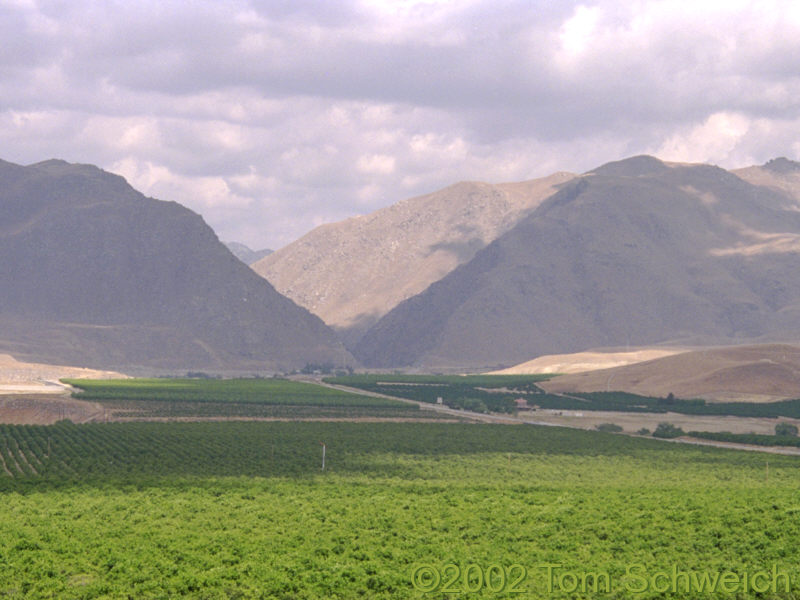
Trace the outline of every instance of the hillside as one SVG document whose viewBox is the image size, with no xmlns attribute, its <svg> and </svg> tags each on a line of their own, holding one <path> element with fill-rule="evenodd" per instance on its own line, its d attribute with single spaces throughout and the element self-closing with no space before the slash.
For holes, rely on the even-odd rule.
<svg viewBox="0 0 800 600">
<path fill-rule="evenodd" d="M 642 362 L 676 354 L 686 350 L 653 348 L 621 351 L 588 351 L 572 353 L 541 356 L 508 368 L 491 372 L 490 374 L 505 375 L 532 374 L 567 374 L 606 369 Z"/>
<path fill-rule="evenodd" d="M 761 340 L 792 340 L 800 337 L 800 281 L 796 269 L 800 239 L 800 216 L 795 198 L 779 190 L 750 184 L 733 174 L 713 166 L 668 164 L 645 156 L 610 163 L 569 182 L 514 227 L 441 280 L 396 307 L 370 329 L 355 348 L 356 357 L 373 367 L 407 366 L 481 368 L 516 364 L 540 355 L 576 352 L 592 347 L 725 344 Z"/>
<path fill-rule="evenodd" d="M 782 344 L 739 346 L 692 351 L 625 366 L 557 377 L 541 384 L 547 391 L 560 392 L 624 391 L 647 396 L 664 397 L 671 393 L 680 398 L 702 398 L 713 401 L 739 401 L 758 402 L 800 398 L 800 347 Z"/>
<path fill-rule="evenodd" d="M 476 252 L 510 228 L 523 216 L 574 176 L 566 173 L 558 173 L 549 177 L 520 183 L 493 185 L 482 183 L 460 183 L 429 195 L 405 200 L 373 213 L 318 227 L 303 237 L 252 265 L 254 270 L 272 283 L 276 289 L 320 317 L 353 344 L 366 329 L 400 302 L 420 292 L 474 256 Z"/>
<path fill-rule="evenodd" d="M 800 163 L 782 157 L 771 160 L 760 166 L 753 166 L 731 171 L 736 175 L 752 184 L 769 187 L 777 191 L 782 191 L 800 202 Z"/>
<path fill-rule="evenodd" d="M 329 361 L 339 365 L 352 359 L 323 322 L 284 297 L 225 249 L 200 216 L 177 204 L 146 198 L 119 177 L 94 167 L 53 160 L 25 167 L 0 161 L 0 350 L 22 360 L 118 369 L 136 366 L 167 368 L 223 368 L 270 369 L 302 366 L 308 362 Z"/>
</svg>

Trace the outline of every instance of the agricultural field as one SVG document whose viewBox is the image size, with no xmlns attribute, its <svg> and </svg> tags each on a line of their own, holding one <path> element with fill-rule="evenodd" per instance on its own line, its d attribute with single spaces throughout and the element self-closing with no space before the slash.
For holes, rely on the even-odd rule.
<svg viewBox="0 0 800 600">
<path fill-rule="evenodd" d="M 108 380 L 66 379 L 62 381 L 80 390 L 72 395 L 77 400 L 99 403 L 104 411 L 102 420 L 136 420 L 159 419 L 170 420 L 193 419 L 394 419 L 453 420 L 453 416 L 444 416 L 428 410 L 422 411 L 413 403 L 353 393 L 315 384 L 281 379 L 122 379 Z"/>
<path fill-rule="evenodd" d="M 483 412 L 513 413 L 516 409 L 514 400 L 522 395 L 534 395 L 537 400 L 548 395 L 535 384 L 548 379 L 553 375 L 419 375 L 371 374 L 369 375 L 353 375 L 325 378 L 323 382 L 361 389 L 372 392 L 400 397 L 427 403 L 436 403 L 438 398 L 442 398 L 442 403 L 451 408 Z"/>
<path fill-rule="evenodd" d="M 93 380 L 89 379 L 65 379 L 61 381 L 82 390 L 73 397 L 85 400 L 102 402 L 115 400 L 134 401 L 244 403 L 287 405 L 382 407 L 407 407 L 406 403 L 345 392 L 312 384 L 276 378 L 268 379 L 251 378 L 247 379 L 155 379 L 139 378 L 133 379 Z"/>
<path fill-rule="evenodd" d="M 555 375 L 485 375 L 460 376 L 456 375 L 388 375 L 372 374 L 328 378 L 323 381 L 434 404 L 439 396 L 444 404 L 453 408 L 464 408 L 481 412 L 515 412 L 515 398 L 525 398 L 529 405 L 544 409 L 588 411 L 606 411 L 632 413 L 675 413 L 700 416 L 733 416 L 745 418 L 773 418 L 784 417 L 800 419 L 800 399 L 758 403 L 738 402 L 720 402 L 708 403 L 701 399 L 690 399 L 650 397 L 618 391 L 562 394 L 546 393 L 537 383 L 555 377 Z"/>
<path fill-rule="evenodd" d="M 50 426 L 1 426 L 0 436 L 0 598 L 432 598 L 796 598 L 800 587 L 800 460 L 552 427 L 430 423 L 321 423 L 246 422 L 61 424 Z M 325 470 L 321 466 L 323 442 L 326 450 Z"/>
</svg>

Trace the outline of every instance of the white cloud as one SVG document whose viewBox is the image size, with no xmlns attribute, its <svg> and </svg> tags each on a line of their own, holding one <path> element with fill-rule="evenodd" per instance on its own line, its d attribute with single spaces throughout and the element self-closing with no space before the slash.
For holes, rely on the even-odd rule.
<svg viewBox="0 0 800 600">
<path fill-rule="evenodd" d="M 652 151 L 674 161 L 711 161 L 729 167 L 764 161 L 777 155 L 800 156 L 800 5 L 788 0 L 697 2 L 664 0 L 551 2 L 522 0 L 451 2 L 428 0 L 400 2 L 297 0 L 285 3 L 236 0 L 224 5 L 205 0 L 189 5 L 180 2 L 101 4 L 78 0 L 70 4 L 0 3 L 0 144 L 4 159 L 27 164 L 53 156 L 119 171 L 149 195 L 184 203 L 201 213 L 222 236 L 257 246 L 281 246 L 319 223 L 361 213 L 465 179 L 497 181 L 531 178 L 559 170 L 583 171 L 629 155 Z"/>
<path fill-rule="evenodd" d="M 748 133 L 750 129 L 750 120 L 741 114 L 724 112 L 720 112 L 710 116 L 701 123 L 684 132 L 676 133 L 666 140 L 656 152 L 657 156 L 669 161 L 695 162 L 728 163 L 730 158 Z"/>
<path fill-rule="evenodd" d="M 366 174 L 383 175 L 387 175 L 392 174 L 395 170 L 395 159 L 391 156 L 378 154 L 360 156 L 356 163 L 356 168 L 361 172 Z"/>
<path fill-rule="evenodd" d="M 572 17 L 563 24 L 559 34 L 562 49 L 569 59 L 583 53 L 591 43 L 593 35 L 597 27 L 600 15 L 600 8 L 596 6 L 592 7 L 588 7 L 584 5 L 579 5 L 576 9 Z"/>
</svg>

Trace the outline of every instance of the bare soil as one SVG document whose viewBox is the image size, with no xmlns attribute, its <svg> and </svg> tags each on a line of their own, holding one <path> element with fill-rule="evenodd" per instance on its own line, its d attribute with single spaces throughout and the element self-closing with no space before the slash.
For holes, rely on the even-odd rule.
<svg viewBox="0 0 800 600">
<path fill-rule="evenodd" d="M 8 354 L 0 354 L 0 395 L 20 395 L 24 394 L 49 395 L 61 393 L 68 394 L 71 390 L 68 386 L 58 381 L 63 378 L 89 378 L 98 379 L 123 378 L 128 377 L 121 373 L 69 366 L 22 362 L 18 361 Z"/>
<path fill-rule="evenodd" d="M 489 374 L 507 375 L 528 374 L 568 374 L 612 368 L 642 362 L 676 354 L 686 351 L 686 349 L 672 348 L 638 348 L 634 350 L 619 351 L 603 350 L 541 356 L 534 359 L 506 369 L 495 371 Z"/>
<path fill-rule="evenodd" d="M 774 434 L 775 425 L 779 422 L 787 422 L 800 427 L 800 420 L 787 418 L 774 419 L 768 418 L 750 418 L 729 416 L 701 415 L 688 415 L 677 413 L 631 413 L 608 411 L 580 411 L 540 409 L 535 411 L 519 413 L 520 418 L 526 422 L 547 424 L 586 429 L 595 429 L 597 425 L 611 423 L 618 425 L 627 433 L 634 433 L 644 428 L 652 431 L 662 422 L 668 422 L 686 431 L 697 431 L 765 434 L 769 435 Z"/>
<path fill-rule="evenodd" d="M 60 420 L 67 419 L 77 423 L 105 420 L 106 412 L 100 404 L 74 399 L 66 395 L 41 395 L 25 394 L 23 395 L 10 395 L 0 396 L 0 423 L 11 424 L 38 424 L 43 425 L 52 424 Z"/>
</svg>

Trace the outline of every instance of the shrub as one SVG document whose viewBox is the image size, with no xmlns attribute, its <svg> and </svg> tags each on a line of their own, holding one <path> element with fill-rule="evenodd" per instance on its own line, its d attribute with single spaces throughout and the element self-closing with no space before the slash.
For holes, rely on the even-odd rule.
<svg viewBox="0 0 800 600">
<path fill-rule="evenodd" d="M 646 436 L 651 434 L 650 430 L 646 428 L 642 428 L 635 432 L 639 435 L 641 435 Z"/>
<path fill-rule="evenodd" d="M 595 427 L 598 431 L 609 432 L 619 432 L 624 431 L 622 427 L 616 424 L 612 423 L 603 423 L 599 424 Z"/>
<path fill-rule="evenodd" d="M 487 413 L 489 412 L 488 408 L 485 403 L 481 400 L 476 398 L 465 398 L 459 402 L 454 402 L 457 406 L 465 410 L 481 413 Z"/>
<path fill-rule="evenodd" d="M 667 422 L 659 423 L 652 435 L 654 437 L 667 439 L 674 438 L 684 435 L 684 433 L 682 429 L 673 425 L 673 424 Z"/>
<path fill-rule="evenodd" d="M 780 436 L 798 436 L 798 428 L 790 423 L 778 423 L 775 427 L 775 435 Z"/>
</svg>

